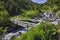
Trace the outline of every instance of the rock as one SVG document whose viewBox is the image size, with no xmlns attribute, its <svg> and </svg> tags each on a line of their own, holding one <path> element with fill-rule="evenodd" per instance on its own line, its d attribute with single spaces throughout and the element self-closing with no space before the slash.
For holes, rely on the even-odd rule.
<svg viewBox="0 0 60 40">
<path fill-rule="evenodd" d="M 54 21 L 50 23 L 54 24 L 52 25 L 58 25 L 58 21 Z"/>
</svg>

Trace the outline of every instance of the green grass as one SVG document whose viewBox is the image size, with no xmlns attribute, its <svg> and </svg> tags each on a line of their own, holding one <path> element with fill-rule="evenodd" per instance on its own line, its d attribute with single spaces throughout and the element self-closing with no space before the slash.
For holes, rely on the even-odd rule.
<svg viewBox="0 0 60 40">
<path fill-rule="evenodd" d="M 24 33 L 20 38 L 16 38 L 13 40 L 56 40 L 55 37 L 56 31 L 56 27 L 55 26 L 43 23 L 40 24 L 40 25 L 35 28 L 32 27 L 29 31 L 29 33 L 28 31 L 25 35 Z"/>
</svg>

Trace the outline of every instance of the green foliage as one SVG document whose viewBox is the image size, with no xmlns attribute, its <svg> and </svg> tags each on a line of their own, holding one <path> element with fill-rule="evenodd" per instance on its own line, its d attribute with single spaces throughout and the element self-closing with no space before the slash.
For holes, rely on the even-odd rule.
<svg viewBox="0 0 60 40">
<path fill-rule="evenodd" d="M 60 0 L 49 0 L 44 4 L 36 4 L 32 2 L 30 1 L 32 0 L 0 0 L 0 9 L 4 9 L 8 11 L 11 16 L 19 14 L 18 15 L 22 13 L 23 13 L 22 9 L 25 10 L 32 10 L 36 9 L 40 12 L 51 11 L 57 12 L 60 8 Z"/>
<path fill-rule="evenodd" d="M 6 34 L 7 30 L 7 28 L 0 27 L 0 36 L 1 36 L 5 34 Z"/>
<path fill-rule="evenodd" d="M 60 17 L 60 12 L 59 10 L 56 14 Z"/>
<path fill-rule="evenodd" d="M 17 37 L 15 36 L 11 36 L 13 37 L 9 40 L 13 40 Z"/>
<path fill-rule="evenodd" d="M 20 37 L 20 38 L 14 40 L 56 40 L 55 37 L 56 32 L 56 28 L 52 25 L 47 24 L 43 23 L 42 23 L 38 26 L 36 27 L 38 28 L 33 28 L 28 32 Z"/>
<path fill-rule="evenodd" d="M 31 10 L 27 11 L 23 11 L 25 12 L 19 17 L 23 16 L 21 17 L 29 18 L 33 18 L 37 16 L 38 16 L 39 12 L 38 10 Z"/>
<path fill-rule="evenodd" d="M 1 10 L 0 13 L 0 22 L 6 22 L 4 21 L 8 20 L 9 15 L 7 11 L 5 10 Z"/>
<path fill-rule="evenodd" d="M 58 8 L 58 6 L 57 5 L 49 6 L 48 5 L 44 5 L 42 8 L 42 12 L 52 11 L 50 12 L 52 12 Z"/>
<path fill-rule="evenodd" d="M 10 16 L 20 15 L 19 17 L 24 19 L 25 18 L 28 19 L 28 18 L 33 18 L 36 17 L 37 15 L 39 15 L 39 11 L 41 13 L 41 12 L 52 11 L 52 12 L 57 12 L 58 15 L 59 15 L 60 18 L 60 12 L 57 12 L 58 11 L 60 10 L 60 0 L 48 0 L 45 4 L 36 4 L 32 2 L 30 0 L 0 0 L 0 23 L 3 23 L 2 25 L 3 25 L 2 27 L 5 26 L 9 25 L 10 28 L 11 23 L 10 22 L 7 22 L 8 19 L 10 14 Z M 39 25 L 37 28 L 33 28 L 29 32 L 24 35 L 22 35 L 22 37 L 20 39 L 16 39 L 16 40 L 55 40 L 55 38 L 53 37 L 55 35 L 55 29 L 54 26 L 51 25 L 48 25 L 43 23 L 43 24 Z M 3 30 L 3 28 L 0 28 L 1 31 L 0 31 L 0 35 L 3 34 L 3 31 L 2 30 Z M 4 23 L 5 21 L 6 23 Z M 57 25 L 60 26 L 60 25 Z M 6 23 L 8 23 L 6 24 Z M 1 26 L 1 24 L 0 25 Z M 24 10 L 24 11 L 23 10 Z M 21 15 L 20 14 L 21 14 Z"/>
</svg>

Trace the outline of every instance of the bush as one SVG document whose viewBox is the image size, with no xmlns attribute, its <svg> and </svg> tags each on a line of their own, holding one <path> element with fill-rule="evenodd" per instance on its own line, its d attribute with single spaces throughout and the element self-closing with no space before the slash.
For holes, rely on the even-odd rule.
<svg viewBox="0 0 60 40">
<path fill-rule="evenodd" d="M 58 11 L 57 14 L 60 18 L 60 11 Z"/>
<path fill-rule="evenodd" d="M 13 40 L 18 36 L 15 35 L 9 40 Z"/>
<path fill-rule="evenodd" d="M 22 17 L 30 18 L 34 18 L 35 17 L 39 14 L 39 11 L 37 10 L 28 10 L 30 11 L 25 11 L 22 15 Z"/>
<path fill-rule="evenodd" d="M 9 17 L 9 15 L 7 11 L 5 10 L 1 10 L 0 13 L 0 22 L 5 22 Z"/>
</svg>

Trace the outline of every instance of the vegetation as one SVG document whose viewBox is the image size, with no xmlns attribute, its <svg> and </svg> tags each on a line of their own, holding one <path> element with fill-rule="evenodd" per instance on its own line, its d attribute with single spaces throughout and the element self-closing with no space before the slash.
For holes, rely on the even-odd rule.
<svg viewBox="0 0 60 40">
<path fill-rule="evenodd" d="M 18 17 L 17 16 L 22 19 L 23 17 L 23 19 L 27 19 L 30 18 L 28 19 L 32 18 L 36 17 L 36 16 L 41 14 L 41 13 L 49 11 L 50 13 L 50 11 L 53 12 L 57 13 L 57 16 L 58 14 L 60 18 L 60 0 L 48 0 L 46 3 L 42 4 L 37 4 L 30 1 L 32 0 L 0 0 L 0 35 L 5 34 L 3 31 L 4 31 L 8 32 L 6 30 L 8 29 L 4 30 L 6 27 L 11 28 L 11 27 L 16 28 L 11 25 L 13 25 L 10 20 L 10 18 L 16 17 L 14 18 Z M 52 25 L 48 25 L 43 23 L 41 24 L 36 28 L 33 28 L 28 32 L 24 35 L 22 35 L 21 39 L 19 38 L 18 40 L 55 40 L 55 34 L 53 33 L 57 32 L 54 30 L 56 30 L 54 26 Z M 60 26 L 59 24 L 58 27 L 59 26 Z M 46 26 L 46 27 L 45 28 L 45 26 Z M 59 28 L 60 28 L 60 27 L 59 27 Z"/>
<path fill-rule="evenodd" d="M 38 16 L 39 12 L 38 10 L 31 10 L 27 11 L 24 11 L 24 13 L 18 17 L 20 18 L 24 17 L 25 18 L 33 18 L 37 16 Z"/>
<path fill-rule="evenodd" d="M 9 15 L 7 11 L 5 10 L 1 10 L 0 13 L 0 21 L 1 23 L 6 21 L 7 20 L 8 20 Z"/>
<path fill-rule="evenodd" d="M 56 14 L 60 17 L 60 12 L 59 10 Z"/>
<path fill-rule="evenodd" d="M 0 34 L 1 36 L 5 34 L 7 30 L 6 29 L 8 28 L 2 29 L 4 28 L 0 27 Z"/>
<path fill-rule="evenodd" d="M 38 28 L 31 28 L 30 31 L 25 34 L 24 34 L 19 38 L 16 39 L 15 37 L 15 40 L 56 40 L 56 36 L 57 30 L 56 32 L 56 27 L 50 24 L 42 23 L 38 26 L 36 27 Z"/>
</svg>

